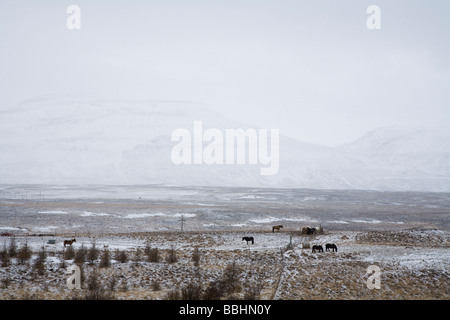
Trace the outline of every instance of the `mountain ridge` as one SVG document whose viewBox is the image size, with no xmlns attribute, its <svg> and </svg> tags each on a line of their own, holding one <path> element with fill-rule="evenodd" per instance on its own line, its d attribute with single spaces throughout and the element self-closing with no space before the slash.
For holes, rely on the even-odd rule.
<svg viewBox="0 0 450 320">
<path fill-rule="evenodd" d="M 450 163 L 449 136 L 440 132 L 436 132 L 378 128 L 348 144 L 336 148 L 314 144 L 283 136 L 280 131 L 279 157 L 279 172 L 272 176 L 260 176 L 258 165 L 174 165 L 169 154 L 176 143 L 170 140 L 174 129 L 184 128 L 192 132 L 194 121 L 201 120 L 205 129 L 216 128 L 220 130 L 240 128 L 247 129 L 258 129 L 227 118 L 203 104 L 192 102 L 111 100 L 65 96 L 42 96 L 35 99 L 28 99 L 18 106 L 0 109 L 1 124 L 0 132 L 0 180 L 4 184 L 24 183 L 75 184 L 166 184 L 170 185 L 276 187 L 323 189 L 363 189 L 385 191 L 421 191 L 450 192 L 450 169 L 446 163 Z M 413 146 L 419 142 L 417 150 Z"/>
</svg>

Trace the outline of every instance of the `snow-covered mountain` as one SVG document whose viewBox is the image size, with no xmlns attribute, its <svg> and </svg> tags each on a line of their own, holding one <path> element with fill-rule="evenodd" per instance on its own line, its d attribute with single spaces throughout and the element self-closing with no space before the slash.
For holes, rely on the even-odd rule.
<svg viewBox="0 0 450 320">
<path fill-rule="evenodd" d="M 337 148 L 316 145 L 284 137 L 280 127 L 279 170 L 276 175 L 260 175 L 261 164 L 227 165 L 175 165 L 171 159 L 171 152 L 176 143 L 170 140 L 174 129 L 183 128 L 193 132 L 194 121 L 201 120 L 205 129 L 212 128 L 222 130 L 251 127 L 229 119 L 203 105 L 191 102 L 153 101 L 113 101 L 66 96 L 49 95 L 28 100 L 16 106 L 0 109 L 0 184 L 20 183 L 61 184 L 156 184 L 212 186 L 290 187 L 309 188 L 395 190 L 450 191 L 449 159 L 450 151 L 449 136 L 438 130 L 402 130 L 395 128 L 384 128 L 376 130 L 350 144 Z"/>
<path fill-rule="evenodd" d="M 402 126 L 393 126 L 375 129 L 369 132 L 364 136 L 349 144 L 342 146 L 340 150 L 369 159 L 381 165 L 398 168 L 400 170 L 415 170 L 438 177 L 450 177 L 450 131 L 446 128 L 438 128 Z"/>
</svg>

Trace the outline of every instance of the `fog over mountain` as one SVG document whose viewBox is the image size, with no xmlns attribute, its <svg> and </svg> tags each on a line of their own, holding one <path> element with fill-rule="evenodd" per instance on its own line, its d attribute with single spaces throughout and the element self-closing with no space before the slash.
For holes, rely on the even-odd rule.
<svg viewBox="0 0 450 320">
<path fill-rule="evenodd" d="M 268 129 L 280 129 L 279 170 L 277 174 L 265 176 L 260 174 L 261 164 L 228 164 L 175 165 L 171 159 L 172 149 L 177 143 L 170 139 L 174 129 L 183 128 L 193 132 L 194 121 L 202 121 L 204 130 L 211 128 L 222 130 L 241 128 L 245 130 L 251 128 L 235 119 L 229 119 L 204 105 L 193 102 L 167 101 L 138 101 L 104 100 L 95 98 L 64 95 L 46 95 L 27 100 L 16 106 L 0 108 L 0 184 L 149 184 L 216 186 L 275 187 L 388 190 L 399 191 L 450 191 L 450 136 L 446 130 L 434 128 L 421 128 L 389 127 L 376 129 L 348 144 L 335 148 L 312 144 L 283 136 L 283 128 L 263 128 Z"/>
<path fill-rule="evenodd" d="M 438 177 L 450 177 L 450 136 L 449 131 L 443 128 L 394 126 L 375 129 L 369 132 L 362 137 L 349 144 L 342 146 L 341 150 L 369 159 L 381 165 L 388 165 L 403 170 L 410 169 L 415 170 Z"/>
</svg>

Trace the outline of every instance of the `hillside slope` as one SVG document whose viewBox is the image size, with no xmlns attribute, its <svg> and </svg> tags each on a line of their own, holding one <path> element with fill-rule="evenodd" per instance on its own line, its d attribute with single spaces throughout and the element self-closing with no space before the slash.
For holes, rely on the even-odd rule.
<svg viewBox="0 0 450 320">
<path fill-rule="evenodd" d="M 277 174 L 264 176 L 260 174 L 262 163 L 238 165 L 175 165 L 170 156 L 176 142 L 171 141 L 171 134 L 175 129 L 183 128 L 193 133 L 194 121 L 199 120 L 203 122 L 203 131 L 213 127 L 224 133 L 226 129 L 249 129 L 250 127 L 227 118 L 199 103 L 171 101 L 114 101 L 52 95 L 39 97 L 25 101 L 17 106 L 0 109 L 0 181 L 4 184 L 22 183 L 45 184 L 152 184 L 218 186 L 283 187 L 342 189 L 363 189 L 405 191 L 450 191 L 450 149 L 449 136 L 439 131 L 401 131 L 392 128 L 376 130 L 350 144 L 337 148 L 316 145 L 285 137 L 280 128 L 279 159 L 279 170 Z"/>
</svg>

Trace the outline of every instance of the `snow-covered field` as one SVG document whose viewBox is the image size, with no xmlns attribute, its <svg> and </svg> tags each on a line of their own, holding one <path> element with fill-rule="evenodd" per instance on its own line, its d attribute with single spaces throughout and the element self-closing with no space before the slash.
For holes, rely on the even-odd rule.
<svg viewBox="0 0 450 320">
<path fill-rule="evenodd" d="M 450 299 L 449 194 L 429 193 L 396 193 L 352 191 L 281 189 L 141 187 L 93 187 L 89 189 L 65 188 L 4 186 L 0 202 L 0 244 L 1 252 L 0 281 L 0 299 L 93 299 L 97 298 L 118 299 L 215 298 L 260 299 Z M 70 290 L 67 286 L 67 268 L 75 263 L 81 266 L 83 273 L 83 288 Z M 380 289 L 369 289 L 367 268 L 372 265 L 380 266 Z M 85 250 L 83 262 L 67 255 L 70 249 L 63 247 L 63 240 L 77 238 L 72 247 L 78 256 Z M 333 243 L 339 248 L 337 252 L 312 252 L 312 246 Z M 308 226 L 323 227 L 323 234 L 308 236 L 301 233 L 301 227 Z M 26 244 L 32 251 L 31 259 L 21 259 L 19 253 Z M 4 253 L 10 250 L 12 238 L 15 242 L 16 254 L 8 259 Z M 94 244 L 100 255 L 90 260 L 87 253 Z M 102 268 L 102 258 L 106 251 L 110 254 L 110 265 Z M 149 252 L 158 249 L 159 262 L 151 262 Z M 46 255 L 43 265 L 39 265 L 39 254 L 44 249 Z M 241 240 L 245 236 L 254 236 L 254 245 Z M 284 225 L 280 232 L 272 232 L 272 225 Z M 192 258 L 198 248 L 198 265 Z M 236 284 L 230 288 L 224 284 L 231 282 Z M 177 259 L 168 260 L 172 252 Z M 97 279 L 97 286 L 92 286 L 93 279 Z"/>
</svg>

